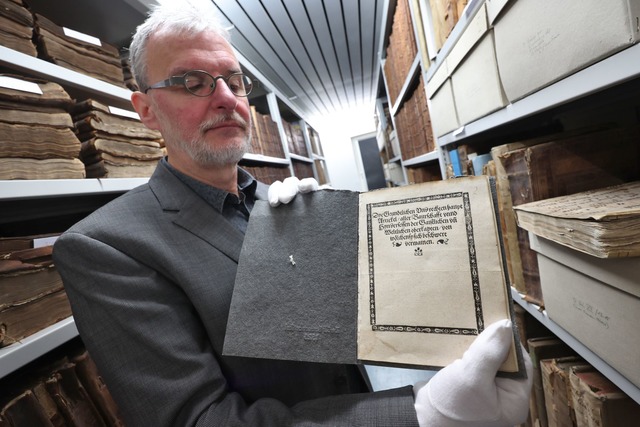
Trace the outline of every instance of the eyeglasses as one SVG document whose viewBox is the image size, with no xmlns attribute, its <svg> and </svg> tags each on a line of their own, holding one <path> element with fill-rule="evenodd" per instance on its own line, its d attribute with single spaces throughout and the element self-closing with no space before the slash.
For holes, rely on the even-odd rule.
<svg viewBox="0 0 640 427">
<path fill-rule="evenodd" d="M 235 73 L 226 77 L 222 76 L 213 76 L 206 71 L 198 70 L 191 70 L 180 76 L 173 76 L 165 80 L 152 85 L 143 92 L 146 93 L 151 89 L 155 89 L 178 86 L 184 86 L 188 92 L 200 97 L 206 97 L 213 93 L 216 87 L 217 80 L 220 79 L 224 81 L 235 96 L 244 97 L 250 94 L 253 86 L 252 80 L 246 75 L 242 73 Z"/>
</svg>

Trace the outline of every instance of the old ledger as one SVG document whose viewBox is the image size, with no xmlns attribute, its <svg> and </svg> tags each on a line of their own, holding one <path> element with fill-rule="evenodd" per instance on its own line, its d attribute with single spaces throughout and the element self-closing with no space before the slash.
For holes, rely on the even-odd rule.
<svg viewBox="0 0 640 427">
<path fill-rule="evenodd" d="M 445 366 L 461 356 L 480 332 L 493 321 L 511 317 L 512 307 L 505 274 L 491 180 L 487 177 L 468 177 L 361 193 L 326 190 L 298 196 L 290 204 L 272 208 L 265 202 L 257 202 L 252 213 L 240 257 L 224 347 L 224 355 L 333 363 L 364 362 L 383 365 L 438 368 Z M 511 353 L 501 368 L 502 375 L 525 375 L 515 326 Z"/>
<path fill-rule="evenodd" d="M 515 207 L 518 223 L 523 228 L 540 236 L 577 250 L 600 258 L 631 257 L 640 256 L 640 181 L 627 183 L 533 202 Z"/>
</svg>

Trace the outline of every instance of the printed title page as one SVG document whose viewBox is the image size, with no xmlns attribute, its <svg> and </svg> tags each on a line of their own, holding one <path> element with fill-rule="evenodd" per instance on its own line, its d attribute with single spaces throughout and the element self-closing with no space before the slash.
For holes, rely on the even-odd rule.
<svg viewBox="0 0 640 427">
<path fill-rule="evenodd" d="M 358 359 L 367 361 L 426 366 L 443 366 L 451 362 L 452 355 L 461 356 L 481 330 L 494 321 L 510 317 L 510 307 L 490 183 L 486 178 L 464 178 L 402 187 L 402 191 L 374 191 L 360 194 L 358 290 Z M 514 356 L 501 369 L 510 372 L 517 371 L 517 362 Z"/>
</svg>

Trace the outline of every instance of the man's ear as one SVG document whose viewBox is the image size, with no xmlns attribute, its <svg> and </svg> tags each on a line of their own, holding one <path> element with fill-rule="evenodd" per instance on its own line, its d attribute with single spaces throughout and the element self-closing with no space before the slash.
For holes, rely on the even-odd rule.
<svg viewBox="0 0 640 427">
<path fill-rule="evenodd" d="M 133 92 L 131 96 L 131 101 L 133 106 L 135 110 L 138 114 L 143 124 L 150 129 L 156 130 L 160 130 L 159 123 L 158 119 L 152 106 L 151 107 L 150 99 L 149 95 L 141 92 Z"/>
</svg>

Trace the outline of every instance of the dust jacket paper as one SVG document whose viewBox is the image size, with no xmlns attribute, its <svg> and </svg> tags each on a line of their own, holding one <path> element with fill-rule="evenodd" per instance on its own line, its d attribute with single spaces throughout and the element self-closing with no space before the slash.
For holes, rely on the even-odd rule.
<svg viewBox="0 0 640 427">
<path fill-rule="evenodd" d="M 272 208 L 265 202 L 254 207 L 240 258 L 224 349 L 226 355 L 335 363 L 364 362 L 394 366 L 441 368 L 460 357 L 479 333 L 494 321 L 512 317 L 512 305 L 507 285 L 491 182 L 487 177 L 469 177 L 360 193 L 328 190 L 297 196 L 291 204 Z M 506 374 L 523 375 L 522 357 L 515 332 L 512 351 L 500 370 Z"/>
</svg>

